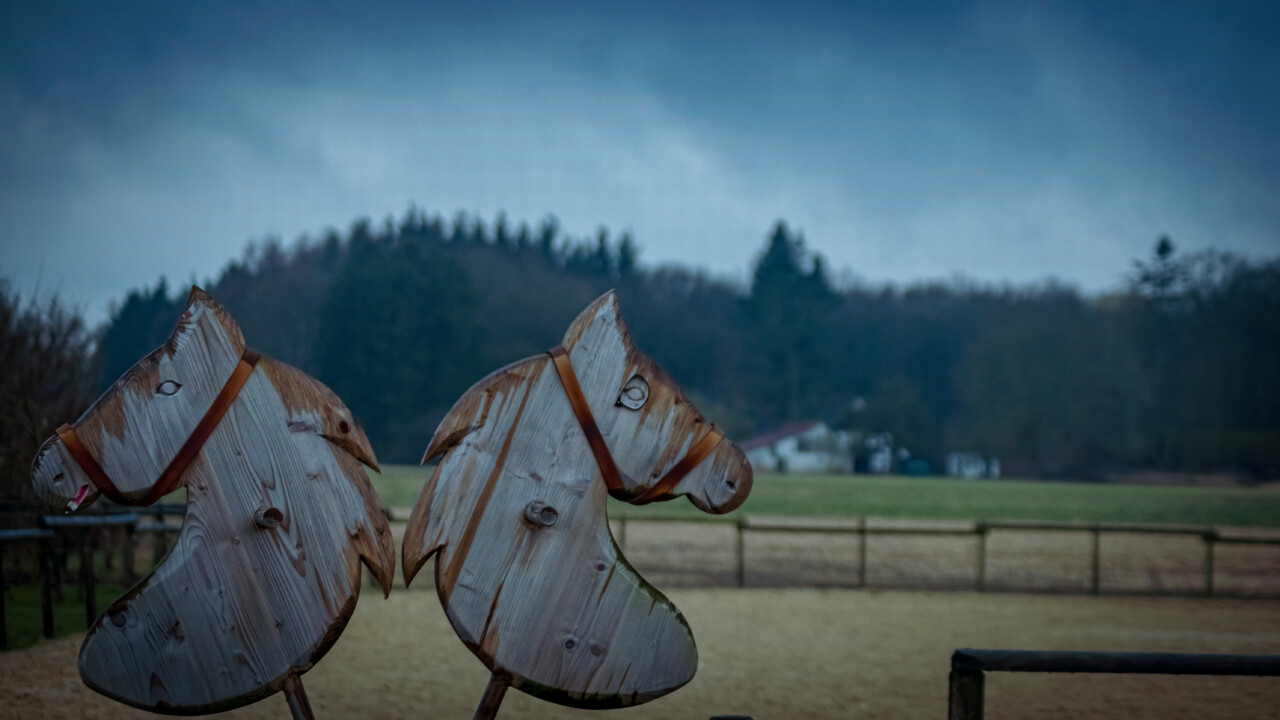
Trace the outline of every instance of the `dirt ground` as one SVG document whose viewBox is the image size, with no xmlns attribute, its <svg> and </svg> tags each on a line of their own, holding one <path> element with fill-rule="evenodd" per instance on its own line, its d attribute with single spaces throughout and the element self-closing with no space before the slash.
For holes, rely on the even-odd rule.
<svg viewBox="0 0 1280 720">
<path fill-rule="evenodd" d="M 1201 652 L 1280 654 L 1280 601 L 988 594 L 957 592 L 761 589 L 675 589 L 668 594 L 685 613 L 698 639 L 700 672 L 687 687 L 647 705 L 608 713 L 617 718 L 706 718 L 718 714 L 746 714 L 758 718 L 945 718 L 949 656 L 958 647 Z M 455 638 L 432 591 L 395 591 L 388 600 L 367 592 L 342 639 L 304 681 L 317 717 L 470 718 L 488 680 L 484 667 Z M 1273 678 L 1065 675 L 1015 675 L 989 674 L 986 691 L 987 718 L 1280 718 L 1280 680 Z M 68 637 L 27 650 L 0 654 L 0 718 L 154 718 L 97 695 L 80 684 L 75 667 L 80 637 Z M 505 699 L 500 718 L 600 717 L 598 711 L 571 710 L 512 691 Z M 287 718 L 284 698 L 276 696 L 224 716 L 246 718 Z"/>
<path fill-rule="evenodd" d="M 627 556 L 686 613 L 701 652 L 699 673 L 687 687 L 646 705 L 607 713 L 615 718 L 706 718 L 727 713 L 767 718 L 945 718 L 950 654 L 960 647 L 1280 654 L 1280 600 L 996 593 L 926 590 L 799 589 L 757 586 L 772 583 L 848 584 L 857 573 L 857 537 L 747 533 L 748 589 L 704 586 L 732 583 L 736 565 L 732 526 L 646 526 L 637 522 L 627 529 Z M 347 630 L 331 653 L 303 679 L 317 717 L 470 718 L 487 682 L 486 671 L 455 636 L 428 584 L 384 598 L 367 589 Z M 1280 718 L 1280 678 L 992 674 L 986 682 L 987 718 Z M 68 637 L 23 651 L 0 653 L 0 718 L 154 718 L 97 695 L 80 684 L 75 664 L 80 637 Z M 882 537 L 871 540 L 868 566 L 871 583 L 961 587 L 973 583 L 973 539 Z M 1079 592 L 1088 573 L 1089 541 L 1078 536 L 993 537 L 988 556 L 992 584 L 1047 583 L 1047 588 Z M 1203 580 L 1202 547 L 1120 537 L 1104 541 L 1103 588 L 1123 588 L 1123 583 L 1190 590 Z M 565 709 L 513 691 L 505 697 L 500 718 L 600 717 L 599 711 Z M 288 717 L 284 698 L 276 696 L 225 715 L 243 718 Z M 1270 585 L 1280 566 L 1270 555 L 1243 560 L 1237 571 Z M 1032 555 L 1026 541 L 1042 549 Z"/>
</svg>

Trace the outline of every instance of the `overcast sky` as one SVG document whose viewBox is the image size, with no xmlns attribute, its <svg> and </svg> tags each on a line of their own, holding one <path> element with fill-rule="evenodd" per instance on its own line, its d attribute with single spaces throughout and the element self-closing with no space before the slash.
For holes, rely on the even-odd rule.
<svg viewBox="0 0 1280 720">
<path fill-rule="evenodd" d="M 1118 286 L 1134 257 L 1146 257 L 1161 233 L 1186 251 L 1214 247 L 1258 258 L 1280 251 L 1280 2 L 904 3 L 675 3 L 338 3 L 160 2 L 0 2 L 0 274 L 26 295 L 56 292 L 98 321 L 130 289 L 168 277 L 172 286 L 213 277 L 252 240 L 313 236 L 363 217 L 401 216 L 411 204 L 451 219 L 458 210 L 534 223 L 553 213 L 571 235 L 631 231 L 647 265 L 678 263 L 744 279 L 774 220 L 788 220 L 835 271 L 876 283 L 963 276 L 982 281 L 1025 283 L 1053 276 L 1093 293 Z"/>
</svg>

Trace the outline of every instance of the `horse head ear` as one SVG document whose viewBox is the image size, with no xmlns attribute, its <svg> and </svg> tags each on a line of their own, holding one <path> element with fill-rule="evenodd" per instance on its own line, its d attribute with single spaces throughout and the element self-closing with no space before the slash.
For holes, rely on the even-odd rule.
<svg viewBox="0 0 1280 720">
<path fill-rule="evenodd" d="M 624 354 L 631 350 L 632 346 L 628 331 L 620 313 L 615 291 L 610 290 L 596 300 L 579 314 L 567 331 L 562 342 L 563 347 L 572 354 L 575 349 L 580 347 L 593 354 L 617 349 L 619 343 Z"/>
<path fill-rule="evenodd" d="M 176 352 L 181 344 L 191 339 L 199 339 L 207 343 L 225 346 L 238 356 L 245 350 L 245 344 L 242 332 L 233 317 L 210 295 L 200 287 L 192 285 L 185 311 L 166 344 L 170 352 Z"/>
</svg>

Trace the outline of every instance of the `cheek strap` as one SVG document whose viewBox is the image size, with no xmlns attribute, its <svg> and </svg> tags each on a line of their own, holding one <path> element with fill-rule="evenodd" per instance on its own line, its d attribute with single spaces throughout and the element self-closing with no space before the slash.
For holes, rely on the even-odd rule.
<svg viewBox="0 0 1280 720">
<path fill-rule="evenodd" d="M 260 357 L 256 351 L 245 349 L 236 367 L 200 421 L 171 461 L 158 478 L 140 498 L 130 498 L 122 493 L 81 441 L 72 426 L 64 424 L 55 431 L 68 451 L 99 491 L 118 505 L 150 505 L 173 490 L 182 474 L 198 454 L 209 437 L 221 421 L 252 373 Z"/>
<path fill-rule="evenodd" d="M 571 407 L 586 438 L 610 494 L 619 499 L 638 505 L 646 504 L 666 496 L 672 488 L 712 452 L 723 436 L 723 432 L 713 425 L 710 431 L 697 443 L 652 487 L 637 494 L 630 493 L 624 488 L 620 473 L 594 418 L 579 383 L 566 350 L 560 345 L 548 351 Z"/>
</svg>

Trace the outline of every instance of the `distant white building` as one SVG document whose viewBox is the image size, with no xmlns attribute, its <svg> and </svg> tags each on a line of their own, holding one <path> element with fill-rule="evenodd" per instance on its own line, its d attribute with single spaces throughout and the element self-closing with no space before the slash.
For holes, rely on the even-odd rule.
<svg viewBox="0 0 1280 720">
<path fill-rule="evenodd" d="M 987 458 L 976 452 L 952 452 L 947 455 L 947 472 L 949 476 L 967 479 L 980 478 L 1000 478 L 1000 464 L 998 458 Z"/>
<path fill-rule="evenodd" d="M 850 435 L 844 431 L 834 431 L 821 421 L 799 421 L 786 424 L 768 433 L 751 438 L 740 443 L 755 471 L 760 472 L 830 472 L 847 473 L 852 471 L 852 453 L 850 449 Z"/>
</svg>

